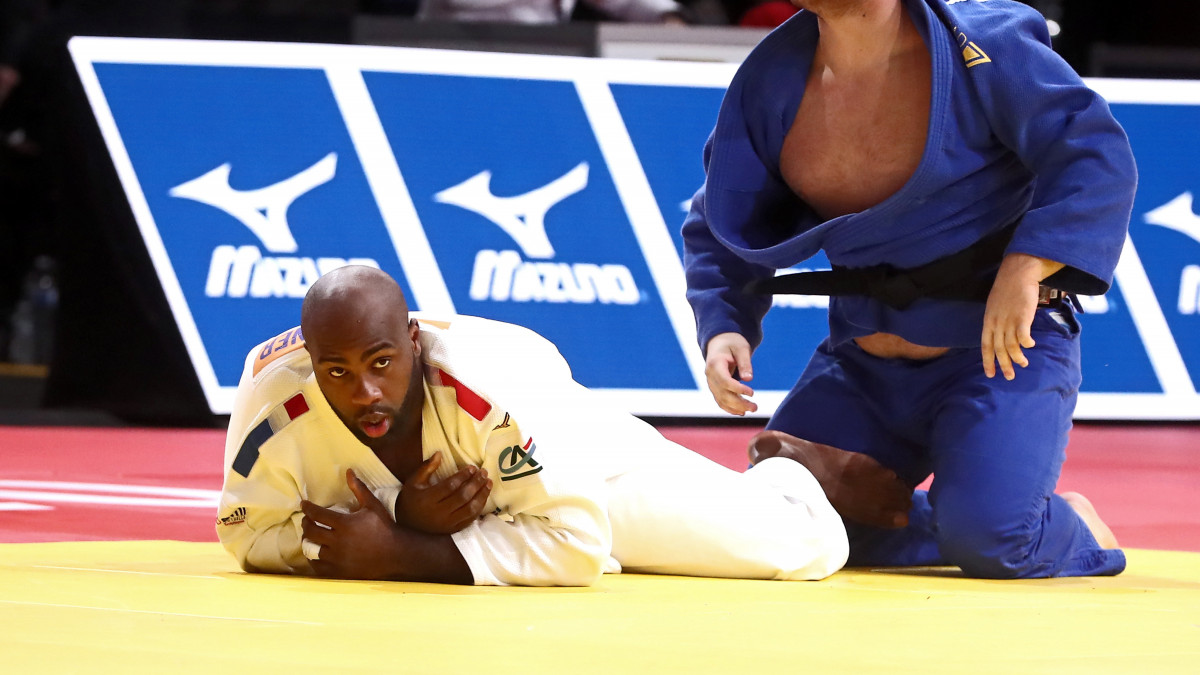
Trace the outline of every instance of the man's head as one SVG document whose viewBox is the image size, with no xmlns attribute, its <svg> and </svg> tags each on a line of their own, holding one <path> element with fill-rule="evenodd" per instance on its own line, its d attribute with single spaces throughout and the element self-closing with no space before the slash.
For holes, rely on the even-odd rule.
<svg viewBox="0 0 1200 675">
<path fill-rule="evenodd" d="M 323 276 L 310 289 L 302 305 L 301 327 L 320 389 L 335 412 L 360 441 L 374 449 L 380 449 L 405 438 L 420 421 L 423 394 L 417 321 L 409 319 L 406 299 L 398 284 L 384 272 L 370 267 L 350 266 L 337 269 Z"/>
<path fill-rule="evenodd" d="M 854 14 L 862 14 L 870 7 L 882 4 L 891 4 L 892 0 L 885 2 L 878 0 L 790 0 L 791 4 L 797 8 L 812 12 L 823 19 L 839 19 Z"/>
</svg>

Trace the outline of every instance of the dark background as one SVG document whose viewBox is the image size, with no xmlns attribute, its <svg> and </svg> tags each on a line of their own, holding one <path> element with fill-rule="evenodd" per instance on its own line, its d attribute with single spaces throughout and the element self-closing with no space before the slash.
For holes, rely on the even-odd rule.
<svg viewBox="0 0 1200 675">
<path fill-rule="evenodd" d="M 496 25 L 451 26 L 421 25 L 413 19 L 417 0 L 0 0 L 0 423 L 94 424 L 98 422 L 199 426 L 219 425 L 207 406 L 66 51 L 66 40 L 73 35 L 96 35 L 351 43 L 364 20 L 405 21 L 403 34 L 417 40 L 422 33 L 459 36 L 462 48 L 471 49 L 473 36 L 496 42 L 518 34 L 526 42 L 573 46 L 581 54 L 597 53 L 595 22 L 605 18 L 581 5 L 569 25 L 528 27 Z M 1028 2 L 1062 27 L 1054 47 L 1083 76 L 1200 79 L 1200 3 L 1176 1 L 1057 0 Z M 688 16 L 693 23 L 734 23 L 755 0 L 690 0 Z M 20 321 L 36 329 L 31 354 L 17 334 Z"/>
</svg>

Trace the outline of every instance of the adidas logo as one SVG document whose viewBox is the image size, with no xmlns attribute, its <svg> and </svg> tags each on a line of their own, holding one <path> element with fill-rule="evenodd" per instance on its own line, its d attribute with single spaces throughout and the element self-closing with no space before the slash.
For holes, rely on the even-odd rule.
<svg viewBox="0 0 1200 675">
<path fill-rule="evenodd" d="M 245 522 L 246 516 L 246 508 L 243 506 L 234 510 L 228 517 L 218 518 L 218 525 L 232 525 Z"/>
</svg>

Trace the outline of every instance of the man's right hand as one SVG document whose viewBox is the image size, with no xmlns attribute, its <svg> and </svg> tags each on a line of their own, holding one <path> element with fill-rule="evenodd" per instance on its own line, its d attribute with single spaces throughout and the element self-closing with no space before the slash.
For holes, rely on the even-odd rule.
<svg viewBox="0 0 1200 675">
<path fill-rule="evenodd" d="M 460 531 L 480 516 L 490 494 L 492 482 L 488 477 L 486 470 L 472 465 L 463 468 L 448 478 L 435 484 L 430 483 L 442 460 L 442 453 L 438 451 L 420 465 L 409 480 L 404 483 L 396 503 L 396 523 L 423 532 L 434 534 L 450 534 Z"/>
<path fill-rule="evenodd" d="M 715 401 L 722 410 L 734 415 L 742 416 L 747 412 L 757 412 L 757 405 L 746 397 L 753 396 L 753 390 L 743 383 L 752 380 L 751 350 L 748 341 L 738 333 L 728 332 L 714 336 L 707 345 L 705 371 L 708 385 Z"/>
</svg>

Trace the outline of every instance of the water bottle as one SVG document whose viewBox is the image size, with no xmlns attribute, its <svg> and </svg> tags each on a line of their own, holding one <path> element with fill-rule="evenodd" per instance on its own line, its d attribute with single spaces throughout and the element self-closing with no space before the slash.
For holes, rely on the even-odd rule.
<svg viewBox="0 0 1200 675">
<path fill-rule="evenodd" d="M 52 354 L 54 334 L 54 319 L 58 305 L 58 291 L 55 273 L 55 261 L 48 256 L 42 255 L 37 257 L 23 284 L 22 295 L 11 317 L 11 335 L 9 345 L 8 361 L 19 364 L 48 364 Z"/>
</svg>

